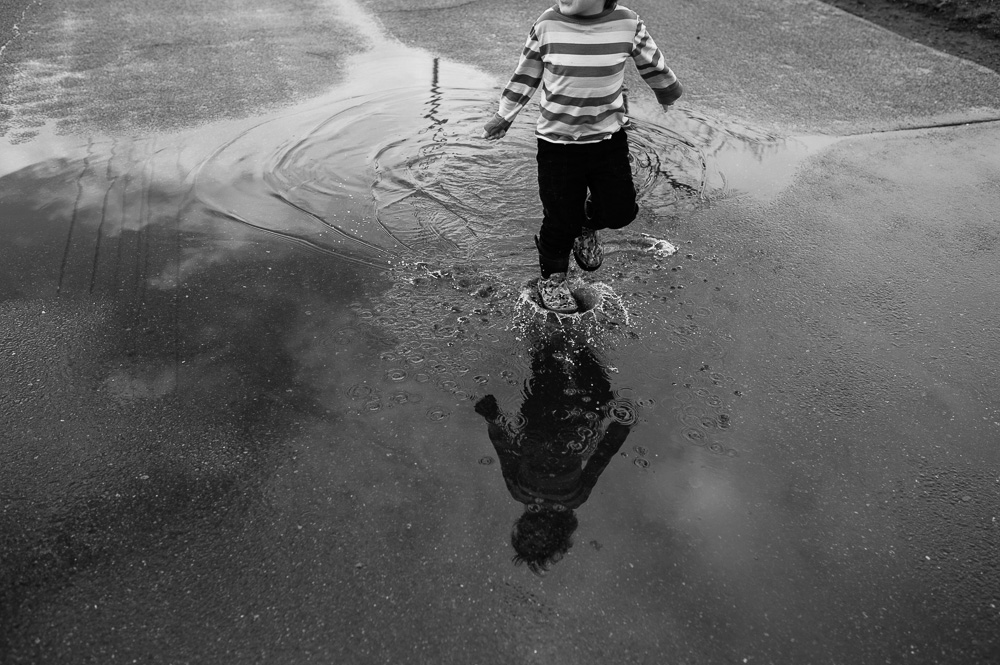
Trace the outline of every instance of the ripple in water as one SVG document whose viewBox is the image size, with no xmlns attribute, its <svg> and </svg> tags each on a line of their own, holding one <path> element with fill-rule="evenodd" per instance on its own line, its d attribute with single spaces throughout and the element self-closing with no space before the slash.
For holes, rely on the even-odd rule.
<svg viewBox="0 0 1000 665">
<path fill-rule="evenodd" d="M 634 406 L 629 400 L 615 399 L 610 402 L 607 407 L 608 415 L 615 421 L 623 425 L 631 426 L 636 423 L 638 419 L 638 415 Z"/>
<path fill-rule="evenodd" d="M 426 413 L 428 419 L 434 422 L 440 422 L 450 417 L 451 413 L 449 410 L 442 407 L 435 407 L 428 410 Z"/>
<path fill-rule="evenodd" d="M 480 138 L 482 124 L 497 103 L 496 82 L 481 72 L 407 49 L 393 48 L 361 60 L 351 82 L 330 97 L 282 116 L 266 119 L 218 146 L 197 167 L 194 181 L 196 197 L 215 215 L 297 244 L 372 265 L 387 266 L 409 261 L 509 261 L 509 257 L 523 257 L 540 220 L 536 191 L 535 142 L 532 122 L 517 122 L 502 141 L 490 142 Z M 677 208 L 690 208 L 726 190 L 725 179 L 714 173 L 711 158 L 725 144 L 765 145 L 774 138 L 755 135 L 682 111 L 667 119 L 664 115 L 636 121 L 630 133 L 633 174 L 641 203 L 659 215 Z M 394 72 L 392 81 L 385 81 L 385 72 Z"/>
</svg>

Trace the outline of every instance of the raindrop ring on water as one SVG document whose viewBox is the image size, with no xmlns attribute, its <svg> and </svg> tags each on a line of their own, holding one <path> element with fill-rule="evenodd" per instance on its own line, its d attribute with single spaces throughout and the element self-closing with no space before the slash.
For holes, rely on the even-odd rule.
<svg viewBox="0 0 1000 665">
<path fill-rule="evenodd" d="M 479 464 L 486 466 L 492 465 L 494 461 L 491 456 L 484 456 L 479 459 Z"/>
<path fill-rule="evenodd" d="M 348 343 L 354 340 L 358 333 L 356 329 L 349 327 L 348 327 L 337 330 L 332 336 L 333 340 L 339 343 Z"/>
<path fill-rule="evenodd" d="M 390 401 L 397 404 L 415 403 L 420 401 L 419 395 L 412 395 L 405 391 L 400 391 L 395 393 L 390 397 Z"/>
<path fill-rule="evenodd" d="M 386 377 L 389 381 L 396 382 L 404 381 L 407 377 L 407 372 L 402 369 L 394 369 L 387 372 Z"/>
<path fill-rule="evenodd" d="M 633 464 L 638 467 L 644 469 L 649 467 L 649 461 L 643 458 L 637 458 L 633 460 Z"/>
<path fill-rule="evenodd" d="M 679 419 L 683 424 L 689 427 L 697 427 L 701 425 L 702 420 L 702 416 L 697 415 L 693 414 L 682 414 Z"/>
<path fill-rule="evenodd" d="M 627 400 L 631 399 L 634 393 L 634 389 L 627 387 L 622 388 L 614 389 L 614 395 L 616 400 Z"/>
<path fill-rule="evenodd" d="M 508 418 L 508 422 L 509 426 L 515 429 L 520 429 L 524 427 L 527 423 L 527 419 L 522 413 L 518 412 Z"/>
<path fill-rule="evenodd" d="M 372 387 L 362 383 L 351 385 L 347 390 L 347 393 L 351 399 L 359 401 L 371 397 L 375 392 Z"/>
<path fill-rule="evenodd" d="M 705 446 L 705 434 L 702 430 L 695 428 L 688 428 L 683 431 L 683 436 L 690 441 L 700 446 Z"/>
<path fill-rule="evenodd" d="M 637 415 L 635 410 L 631 404 L 623 400 L 614 400 L 608 404 L 608 415 L 615 421 L 624 425 L 633 425 L 637 420 Z"/>
<path fill-rule="evenodd" d="M 432 421 L 438 422 L 447 419 L 451 415 L 449 411 L 443 408 L 439 407 L 435 407 L 427 411 L 427 417 Z"/>
</svg>

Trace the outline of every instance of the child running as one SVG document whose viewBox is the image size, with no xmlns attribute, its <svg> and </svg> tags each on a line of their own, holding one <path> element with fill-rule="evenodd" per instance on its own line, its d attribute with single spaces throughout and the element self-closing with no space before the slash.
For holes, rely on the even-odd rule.
<svg viewBox="0 0 1000 665">
<path fill-rule="evenodd" d="M 579 309 L 566 281 L 571 251 L 580 268 L 590 272 L 600 267 L 604 254 L 596 231 L 623 228 L 634 220 L 638 212 L 625 130 L 629 123 L 624 87 L 625 62 L 630 57 L 665 111 L 682 95 L 682 87 L 636 13 L 612 0 L 560 0 L 534 22 L 516 70 L 503 92 L 498 111 L 485 125 L 483 138 L 500 139 L 541 84 L 540 114 L 536 126 L 539 194 L 543 207 L 542 227 L 535 238 L 541 272 L 538 289 L 543 306 L 555 312 L 568 313 Z"/>
</svg>

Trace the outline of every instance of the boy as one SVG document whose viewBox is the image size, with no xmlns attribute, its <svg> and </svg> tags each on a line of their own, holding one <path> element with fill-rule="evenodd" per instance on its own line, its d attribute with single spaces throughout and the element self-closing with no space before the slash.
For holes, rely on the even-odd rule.
<svg viewBox="0 0 1000 665">
<path fill-rule="evenodd" d="M 582 270 L 593 271 L 600 267 L 604 255 L 596 232 L 600 229 L 620 229 L 637 217 L 636 194 L 631 175 L 628 144 L 624 130 L 628 123 L 624 86 L 625 59 L 632 58 L 639 72 L 666 111 L 682 93 L 682 88 L 637 14 L 611 0 L 558 0 L 558 4 L 543 13 L 533 26 L 516 69 L 502 95 L 499 110 L 485 126 L 483 138 L 501 139 L 541 83 L 542 91 L 541 110 L 536 126 L 539 193 L 543 208 L 543 222 L 535 241 L 541 272 L 538 288 L 543 305 L 554 312 L 574 312 L 578 307 L 566 283 L 570 251 Z"/>
</svg>

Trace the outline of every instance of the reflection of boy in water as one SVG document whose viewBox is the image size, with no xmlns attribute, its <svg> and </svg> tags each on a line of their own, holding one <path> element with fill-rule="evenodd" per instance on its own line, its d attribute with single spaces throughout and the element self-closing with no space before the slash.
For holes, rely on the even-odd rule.
<svg viewBox="0 0 1000 665">
<path fill-rule="evenodd" d="M 533 572 L 540 573 L 562 558 L 572 545 L 571 536 L 577 526 L 574 510 L 587 500 L 599 477 L 627 438 L 629 427 L 613 420 L 602 433 L 609 405 L 614 398 L 608 379 L 591 350 L 585 345 L 581 350 L 559 353 L 550 340 L 532 350 L 532 375 L 525 387 L 525 396 L 518 418 L 510 418 L 501 413 L 494 397 L 490 394 L 479 400 L 474 408 L 489 422 L 489 435 L 498 455 L 506 485 L 514 499 L 526 505 L 525 511 L 514 524 L 511 537 L 516 563 L 526 563 Z"/>
</svg>

